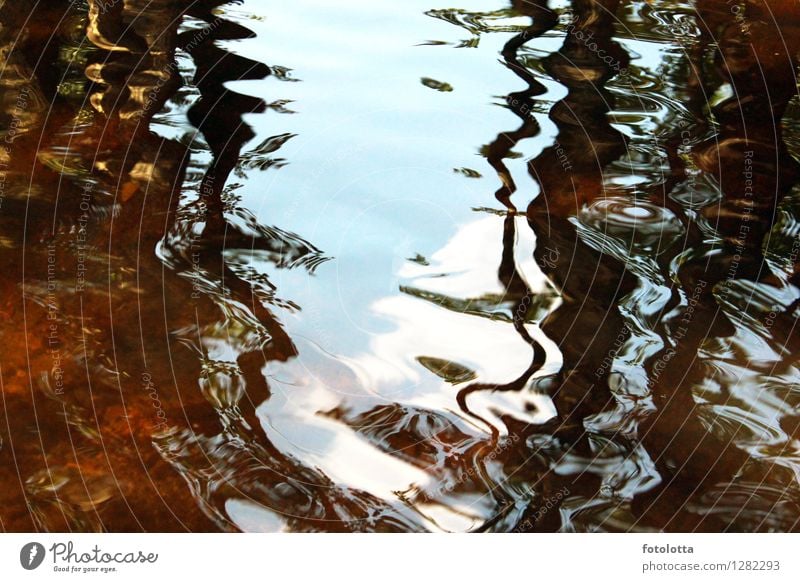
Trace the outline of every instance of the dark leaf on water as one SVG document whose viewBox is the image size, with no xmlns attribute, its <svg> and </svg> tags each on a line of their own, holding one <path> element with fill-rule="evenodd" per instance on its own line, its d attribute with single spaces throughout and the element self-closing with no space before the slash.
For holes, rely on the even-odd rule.
<svg viewBox="0 0 800 582">
<path fill-rule="evenodd" d="M 453 385 L 473 380 L 477 377 L 475 372 L 457 363 L 442 359 L 424 356 L 420 356 L 416 360 L 430 371 Z"/>
</svg>

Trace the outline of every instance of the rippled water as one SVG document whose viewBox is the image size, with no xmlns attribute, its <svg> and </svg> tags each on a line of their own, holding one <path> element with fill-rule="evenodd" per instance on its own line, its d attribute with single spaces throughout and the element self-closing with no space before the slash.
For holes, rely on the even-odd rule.
<svg viewBox="0 0 800 582">
<path fill-rule="evenodd" d="M 86 2 L 0 3 L 2 130 L 0 153 L 0 309 L 2 404 L 0 427 L 0 525 L 4 530 L 111 531 L 791 531 L 800 523 L 800 435 L 797 315 L 800 292 L 800 104 L 796 79 L 800 16 L 796 0 L 673 2 L 458 0 L 459 9 L 439 0 L 331 2 L 90 0 Z"/>
</svg>

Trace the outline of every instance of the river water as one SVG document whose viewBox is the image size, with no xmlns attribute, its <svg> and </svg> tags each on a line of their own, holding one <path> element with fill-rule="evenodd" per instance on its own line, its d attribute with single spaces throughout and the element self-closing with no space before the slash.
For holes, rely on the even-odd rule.
<svg viewBox="0 0 800 582">
<path fill-rule="evenodd" d="M 435 0 L 264 1 L 90 0 L 86 2 L 0 3 L 1 104 L 0 191 L 0 381 L 0 528 L 11 531 L 791 531 L 800 528 L 800 339 L 795 330 L 800 293 L 800 102 L 796 75 L 800 41 L 800 8 L 795 0 L 571 1 Z"/>
</svg>

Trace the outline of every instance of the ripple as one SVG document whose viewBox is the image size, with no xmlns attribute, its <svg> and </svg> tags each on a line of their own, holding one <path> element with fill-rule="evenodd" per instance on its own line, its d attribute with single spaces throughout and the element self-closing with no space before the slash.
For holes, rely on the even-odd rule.
<svg viewBox="0 0 800 582">
<path fill-rule="evenodd" d="M 597 232 L 623 243 L 631 252 L 636 251 L 657 255 L 666 251 L 685 231 L 675 215 L 669 210 L 646 201 L 617 197 L 612 197 L 595 201 L 578 213 L 581 223 Z"/>
</svg>

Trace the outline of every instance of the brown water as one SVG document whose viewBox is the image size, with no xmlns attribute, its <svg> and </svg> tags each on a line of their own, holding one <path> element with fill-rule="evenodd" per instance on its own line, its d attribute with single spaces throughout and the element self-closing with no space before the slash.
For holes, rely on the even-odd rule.
<svg viewBox="0 0 800 582">
<path fill-rule="evenodd" d="M 0 307 L 2 410 L 0 417 L 0 526 L 5 530 L 96 531 L 788 531 L 800 528 L 800 434 L 797 311 L 800 294 L 800 102 L 795 74 L 800 43 L 798 0 L 564 1 L 442 0 L 321 2 L 136 0 L 64 2 L 0 2 L 2 116 L 0 158 Z"/>
</svg>

